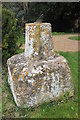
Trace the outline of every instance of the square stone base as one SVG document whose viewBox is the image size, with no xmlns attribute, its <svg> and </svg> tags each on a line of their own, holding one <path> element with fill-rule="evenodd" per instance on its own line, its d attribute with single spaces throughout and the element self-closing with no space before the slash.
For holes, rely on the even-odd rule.
<svg viewBox="0 0 80 120">
<path fill-rule="evenodd" d="M 59 55 L 55 55 L 53 59 L 45 61 L 46 60 L 36 60 L 30 59 L 27 57 L 25 57 L 24 53 L 16 55 L 15 55 L 8 59 L 7 63 L 8 65 L 8 81 L 10 85 L 14 99 L 17 105 L 17 106 L 22 107 L 28 107 L 38 105 L 45 101 L 47 102 L 49 101 L 53 101 L 57 99 L 59 99 L 65 94 L 68 92 L 69 94 L 69 98 L 71 95 L 72 97 L 74 93 L 72 79 L 70 69 L 68 63 L 65 58 Z"/>
</svg>

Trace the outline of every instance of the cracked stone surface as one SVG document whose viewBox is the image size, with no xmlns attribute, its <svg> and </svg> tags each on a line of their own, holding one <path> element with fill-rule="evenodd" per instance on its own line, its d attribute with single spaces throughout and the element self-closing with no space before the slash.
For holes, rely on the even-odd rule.
<svg viewBox="0 0 80 120">
<path fill-rule="evenodd" d="M 53 101 L 57 99 L 60 99 L 65 93 L 69 92 L 69 96 L 73 96 L 74 95 L 73 84 L 70 69 L 68 63 L 64 57 L 57 54 L 54 54 L 53 43 L 52 45 L 51 28 L 51 24 L 49 23 L 42 23 L 38 24 L 33 23 L 29 24 L 26 24 L 25 33 L 25 51 L 24 53 L 15 55 L 8 59 L 7 63 L 8 67 L 8 81 L 13 94 L 14 99 L 18 107 L 28 107 L 38 105 L 45 101 Z"/>
</svg>

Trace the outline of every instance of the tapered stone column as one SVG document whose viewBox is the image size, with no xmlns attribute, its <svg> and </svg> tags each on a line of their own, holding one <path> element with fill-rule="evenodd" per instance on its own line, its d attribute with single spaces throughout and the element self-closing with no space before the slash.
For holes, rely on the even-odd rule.
<svg viewBox="0 0 80 120">
<path fill-rule="evenodd" d="M 52 40 L 51 23 L 50 25 L 50 23 L 28 23 L 30 24 L 26 24 L 25 27 L 25 56 L 28 56 L 30 59 L 30 57 L 34 57 L 38 59 L 42 59 L 46 60 L 52 58 L 53 58 L 54 54 L 54 52 Z"/>
</svg>

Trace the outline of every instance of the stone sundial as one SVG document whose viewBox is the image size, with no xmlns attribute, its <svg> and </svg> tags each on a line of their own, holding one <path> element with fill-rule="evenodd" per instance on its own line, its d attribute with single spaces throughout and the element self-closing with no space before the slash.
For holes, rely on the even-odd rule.
<svg viewBox="0 0 80 120">
<path fill-rule="evenodd" d="M 49 23 L 41 23 L 35 22 L 37 23 L 29 23 L 25 24 L 25 49 L 24 53 L 19 54 L 15 55 L 8 59 L 7 63 L 8 67 L 8 80 L 14 99 L 16 104 L 20 107 L 24 107 L 24 108 L 38 105 L 44 102 L 53 101 L 57 99 L 58 100 L 65 94 L 68 92 L 69 93 L 69 97 L 73 96 L 74 94 L 72 79 L 70 69 L 67 61 L 64 57 L 54 53 L 54 49 L 52 41 L 52 37 L 51 24 Z"/>
</svg>

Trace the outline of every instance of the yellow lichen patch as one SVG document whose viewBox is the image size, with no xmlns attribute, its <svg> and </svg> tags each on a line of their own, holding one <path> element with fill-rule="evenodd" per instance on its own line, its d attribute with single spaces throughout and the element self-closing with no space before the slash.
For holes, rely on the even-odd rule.
<svg viewBox="0 0 80 120">
<path fill-rule="evenodd" d="M 41 89 L 41 86 L 38 87 Z"/>
<path fill-rule="evenodd" d="M 24 82 L 24 78 L 23 76 L 23 80 Z"/>
<path fill-rule="evenodd" d="M 35 90 L 32 90 L 32 92 L 35 92 Z"/>
<path fill-rule="evenodd" d="M 38 24 L 38 27 L 40 27 L 40 24 Z"/>
<path fill-rule="evenodd" d="M 11 66 L 10 62 L 9 64 L 9 68 Z"/>
<path fill-rule="evenodd" d="M 31 26 L 31 23 L 28 25 Z"/>
<path fill-rule="evenodd" d="M 25 24 L 25 27 L 27 27 L 27 24 Z"/>
<path fill-rule="evenodd" d="M 22 73 L 22 77 L 24 77 L 24 73 Z"/>
<path fill-rule="evenodd" d="M 42 82 L 42 78 L 40 81 Z"/>
<path fill-rule="evenodd" d="M 27 30 L 27 28 L 25 27 L 26 32 Z"/>
<path fill-rule="evenodd" d="M 15 78 L 13 74 L 12 77 L 13 81 L 15 81 Z"/>
<path fill-rule="evenodd" d="M 18 76 L 17 80 L 19 80 L 20 76 Z"/>
<path fill-rule="evenodd" d="M 16 93 L 17 95 L 17 91 L 16 89 Z"/>
<path fill-rule="evenodd" d="M 34 25 L 33 23 L 32 30 L 34 30 Z"/>
<path fill-rule="evenodd" d="M 15 83 L 16 84 L 18 84 L 17 80 Z"/>
<path fill-rule="evenodd" d="M 24 82 L 24 73 L 22 73 L 22 78 Z"/>
<path fill-rule="evenodd" d="M 55 51 L 54 49 L 54 53 L 57 53 Z"/>
<path fill-rule="evenodd" d="M 29 42 L 29 47 L 31 45 Z"/>
<path fill-rule="evenodd" d="M 19 91 L 21 91 L 21 87 L 19 87 Z"/>
<path fill-rule="evenodd" d="M 31 40 L 29 36 L 29 42 Z"/>
<path fill-rule="evenodd" d="M 31 26 L 34 27 L 34 24 Z"/>
<path fill-rule="evenodd" d="M 36 70 L 36 66 L 34 69 Z"/>
<path fill-rule="evenodd" d="M 22 91 L 22 96 L 24 93 L 24 91 Z"/>
<path fill-rule="evenodd" d="M 34 34 L 33 35 L 32 33 L 31 38 L 34 38 Z"/>
<path fill-rule="evenodd" d="M 45 69 L 45 72 L 47 72 L 47 69 Z"/>
<path fill-rule="evenodd" d="M 29 35 L 29 38 L 31 38 L 31 32 Z"/>
<path fill-rule="evenodd" d="M 26 75 L 28 75 L 28 71 L 26 71 Z"/>
<path fill-rule="evenodd" d="M 49 34 L 49 32 L 47 28 L 44 32 L 45 32 L 45 35 Z"/>
<path fill-rule="evenodd" d="M 35 48 L 35 45 L 33 41 L 33 48 Z"/>
<path fill-rule="evenodd" d="M 16 73 L 14 72 L 18 69 L 17 68 L 13 68 L 13 73 Z"/>
<path fill-rule="evenodd" d="M 36 28 L 35 30 L 35 37 L 38 37 L 36 35 L 39 35 L 40 30 L 38 29 L 40 28 Z"/>
<path fill-rule="evenodd" d="M 37 74 L 34 75 L 37 76 Z"/>
</svg>

